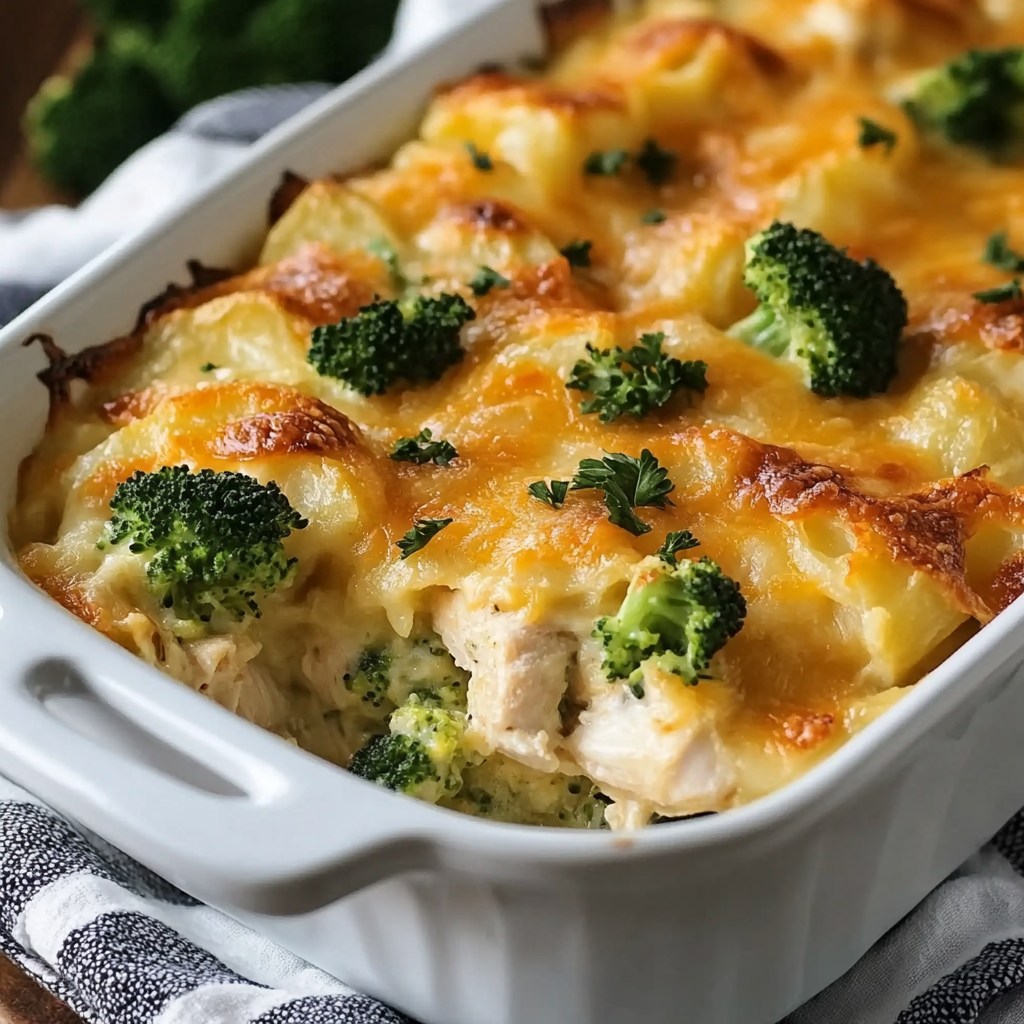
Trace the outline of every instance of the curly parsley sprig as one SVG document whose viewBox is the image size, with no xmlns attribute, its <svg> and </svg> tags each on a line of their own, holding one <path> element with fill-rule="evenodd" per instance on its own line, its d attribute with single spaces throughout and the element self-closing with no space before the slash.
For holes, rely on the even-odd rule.
<svg viewBox="0 0 1024 1024">
<path fill-rule="evenodd" d="M 590 152 L 583 164 L 583 173 L 589 176 L 613 177 L 619 175 L 632 163 L 647 179 L 650 184 L 656 187 L 666 184 L 673 176 L 678 163 L 678 156 L 675 152 L 662 148 L 655 139 L 649 137 L 634 155 L 622 148 Z"/>
<path fill-rule="evenodd" d="M 569 481 L 552 479 L 549 483 L 542 480 L 536 481 L 528 485 L 528 492 L 542 502 L 555 509 L 561 508 L 566 500 L 569 488 Z"/>
<path fill-rule="evenodd" d="M 978 301 L 984 304 L 996 304 L 1004 302 L 1020 300 L 1024 295 L 1019 278 L 1012 281 L 992 288 L 974 292 L 973 297 Z"/>
<path fill-rule="evenodd" d="M 643 449 L 639 458 L 622 453 L 607 453 L 603 459 L 583 459 L 569 487 L 572 491 L 593 489 L 602 491 L 611 522 L 637 536 L 643 535 L 651 530 L 651 526 L 636 516 L 634 509 L 641 507 L 664 508 L 672 504 L 668 496 L 675 488 L 668 476 L 668 472 L 648 449 Z"/>
<path fill-rule="evenodd" d="M 898 137 L 895 132 L 883 125 L 869 118 L 861 116 L 858 120 L 859 130 L 857 144 L 863 149 L 870 149 L 877 146 L 884 147 L 886 154 L 891 153 L 898 141 Z"/>
<path fill-rule="evenodd" d="M 667 565 L 674 567 L 677 563 L 676 554 L 700 546 L 700 541 L 695 538 L 691 532 L 686 530 L 670 531 L 666 536 L 665 540 L 656 553 L 660 560 Z"/>
<path fill-rule="evenodd" d="M 474 296 L 479 297 L 486 296 L 493 288 L 505 289 L 510 288 L 511 280 L 488 266 L 482 265 L 468 284 Z"/>
<path fill-rule="evenodd" d="M 405 560 L 413 554 L 421 550 L 439 533 L 453 522 L 452 518 L 437 519 L 423 518 L 415 521 L 412 527 L 396 544 L 401 554 L 401 559 Z"/>
<path fill-rule="evenodd" d="M 458 456 L 458 450 L 448 441 L 443 439 L 433 440 L 432 430 L 425 428 L 415 437 L 405 437 L 398 440 L 389 456 L 391 460 L 408 462 L 418 465 L 423 465 L 430 462 L 442 467 L 447 466 Z"/>
<path fill-rule="evenodd" d="M 988 239 L 982 257 L 983 261 L 998 269 L 1012 273 L 1024 272 L 1024 255 L 1010 246 L 1008 238 L 1008 233 L 1004 230 L 993 233 Z"/>
<path fill-rule="evenodd" d="M 578 361 L 572 369 L 566 388 L 588 392 L 594 396 L 581 404 L 583 413 L 597 413 L 601 421 L 607 423 L 626 415 L 640 418 L 663 406 L 679 391 L 702 393 L 707 389 L 707 364 L 699 360 L 682 361 L 663 352 L 664 332 L 642 334 L 639 344 L 627 350 L 618 346 L 602 350 L 587 344 L 588 359 Z"/>
</svg>

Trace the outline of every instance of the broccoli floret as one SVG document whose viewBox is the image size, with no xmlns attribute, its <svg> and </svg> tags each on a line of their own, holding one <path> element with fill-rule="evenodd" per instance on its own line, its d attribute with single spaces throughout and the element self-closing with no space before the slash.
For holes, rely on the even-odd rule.
<svg viewBox="0 0 1024 1024">
<path fill-rule="evenodd" d="M 389 42 L 400 0 L 298 0 L 263 0 L 252 13 L 246 38 L 260 65 L 251 71 L 251 85 L 266 82 L 317 81 L 341 82 L 353 75 L 383 50 Z M 209 4 L 224 0 L 207 0 Z"/>
<path fill-rule="evenodd" d="M 153 29 L 159 29 L 166 25 L 170 18 L 174 9 L 174 0 L 146 0 L 142 3 L 137 0 L 81 0 L 94 26 L 102 31 L 130 26 L 142 26 Z"/>
<path fill-rule="evenodd" d="M 345 688 L 361 700 L 363 711 L 371 718 L 382 720 L 407 701 L 413 693 L 424 699 L 438 700 L 446 707 L 465 710 L 468 674 L 456 666 L 450 654 L 435 634 L 428 634 L 413 638 L 393 638 L 390 642 L 372 644 L 362 651 L 352 667 L 342 678 Z"/>
<path fill-rule="evenodd" d="M 349 764 L 349 770 L 355 775 L 397 791 L 417 796 L 420 786 L 430 786 L 435 780 L 434 766 L 424 746 L 409 736 L 375 736 L 353 756 Z"/>
<path fill-rule="evenodd" d="M 673 569 L 657 561 L 633 583 L 616 616 L 601 618 L 596 624 L 594 634 L 604 646 L 603 669 L 609 678 L 639 685 L 643 680 L 642 664 L 655 657 L 660 668 L 678 675 L 687 685 L 695 685 L 704 675 L 714 654 L 742 628 L 747 607 L 738 583 L 726 575 L 715 561 L 705 557 L 695 561 L 682 560 Z"/>
<path fill-rule="evenodd" d="M 924 73 L 918 80 L 913 95 L 905 102 L 906 109 L 919 126 L 942 136 L 950 142 L 978 149 L 992 157 L 1000 157 L 1024 147 L 1024 46 L 1000 49 L 968 51 L 946 64 Z"/>
<path fill-rule="evenodd" d="M 228 622 L 261 615 L 257 598 L 270 593 L 292 576 L 297 559 L 285 557 L 283 542 L 293 529 L 304 529 L 309 523 L 297 513 L 275 483 L 262 484 L 246 474 L 205 470 L 194 473 L 183 465 L 148 472 L 138 471 L 117 486 L 110 504 L 113 513 L 99 546 L 103 548 L 127 542 L 130 552 L 148 556 L 145 575 L 164 607 L 173 610 L 179 618 L 195 623 Z"/>
<path fill-rule="evenodd" d="M 379 708 L 386 702 L 390 678 L 392 661 L 390 651 L 376 648 L 369 648 L 361 654 L 355 673 L 346 674 L 343 680 L 347 689 L 362 700 L 375 708 Z"/>
<path fill-rule="evenodd" d="M 356 0 L 176 0 L 172 15 L 140 42 L 140 54 L 168 96 L 182 111 L 222 93 L 256 85 L 300 81 L 342 81 L 357 71 L 387 44 L 399 0 L 378 0 L 371 6 Z"/>
<path fill-rule="evenodd" d="M 390 36 L 399 0 L 241 0 L 86 0 L 97 30 L 96 53 L 73 82 L 43 87 L 27 124 L 38 166 L 55 184 L 82 194 L 92 189 L 135 149 L 167 129 L 175 119 L 196 104 L 226 92 L 263 84 L 312 81 L 340 82 L 352 75 L 384 48 Z"/>
<path fill-rule="evenodd" d="M 25 110 L 24 130 L 32 159 L 42 174 L 56 187 L 78 196 L 92 191 L 123 161 L 142 145 L 171 126 L 177 114 L 146 70 L 100 44 L 74 78 L 58 76 L 47 80 Z"/>
<path fill-rule="evenodd" d="M 423 694 L 415 693 L 390 717 L 389 735 L 372 738 L 352 759 L 348 768 L 359 776 L 432 803 L 457 792 L 462 784 L 462 771 L 468 759 L 462 745 L 466 726 L 466 714 L 451 705 L 459 701 L 459 694 L 442 690 L 436 693 Z"/>
<path fill-rule="evenodd" d="M 443 806 L 490 820 L 567 828 L 604 828 L 605 799 L 590 780 L 583 776 L 567 776 L 526 767 L 500 754 L 493 754 L 479 763 L 468 765 L 463 772 L 463 786 L 457 794 L 442 801 Z"/>
<path fill-rule="evenodd" d="M 464 354 L 459 337 L 462 326 L 475 318 L 475 312 L 460 295 L 444 294 L 436 297 L 419 296 L 410 301 L 381 300 L 364 307 L 355 315 L 332 325 L 314 328 L 308 359 L 320 375 L 338 378 L 366 396 L 382 394 L 402 379 L 412 384 L 437 380 L 448 368 L 461 360 Z"/>
<path fill-rule="evenodd" d="M 896 373 L 901 334 L 907 322 L 907 301 L 891 276 L 873 260 L 857 261 L 816 232 L 781 222 L 776 222 L 748 241 L 745 281 L 761 302 L 755 312 L 732 327 L 730 334 L 776 357 L 785 357 L 803 366 L 810 389 L 823 397 L 848 396 L 862 398 L 885 391 Z"/>
</svg>

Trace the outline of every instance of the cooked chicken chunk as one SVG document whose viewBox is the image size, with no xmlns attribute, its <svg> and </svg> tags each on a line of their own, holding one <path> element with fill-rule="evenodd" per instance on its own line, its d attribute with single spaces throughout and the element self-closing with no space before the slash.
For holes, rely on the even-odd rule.
<svg viewBox="0 0 1024 1024">
<path fill-rule="evenodd" d="M 433 624 L 458 665 L 472 673 L 467 692 L 471 738 L 486 752 L 498 751 L 526 765 L 544 771 L 557 771 L 560 762 L 553 749 L 560 739 L 559 704 L 567 684 L 569 668 L 576 644 L 571 636 L 526 623 L 520 613 L 495 612 L 491 607 L 473 607 L 460 592 L 454 592 L 441 605 Z"/>
<path fill-rule="evenodd" d="M 600 655 L 589 641 L 581 651 L 579 697 L 587 702 L 576 727 L 563 742 L 562 749 L 608 795 L 618 800 L 640 800 L 661 814 L 673 816 L 723 808 L 736 788 L 734 766 L 720 739 L 715 721 L 725 708 L 713 683 L 688 688 L 678 677 L 660 672 L 651 662 L 645 666 L 644 695 L 638 698 L 624 683 L 610 683 L 600 670 Z"/>
</svg>

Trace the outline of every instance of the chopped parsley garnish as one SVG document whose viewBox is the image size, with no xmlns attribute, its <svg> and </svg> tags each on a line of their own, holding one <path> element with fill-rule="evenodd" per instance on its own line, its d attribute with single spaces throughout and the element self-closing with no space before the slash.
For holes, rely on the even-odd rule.
<svg viewBox="0 0 1024 1024">
<path fill-rule="evenodd" d="M 536 498 L 553 508 L 557 509 L 561 508 L 565 501 L 569 490 L 569 482 L 562 480 L 552 480 L 549 484 L 542 480 L 528 484 L 528 491 Z"/>
<path fill-rule="evenodd" d="M 465 147 L 475 168 L 483 172 L 491 172 L 494 168 L 493 160 L 488 153 L 478 150 L 474 143 L 470 141 L 465 143 Z"/>
<path fill-rule="evenodd" d="M 982 303 L 992 304 L 1021 299 L 1024 292 L 1022 292 L 1020 280 L 1015 279 L 1009 283 L 973 293 L 973 297 Z"/>
<path fill-rule="evenodd" d="M 1009 245 L 1007 232 L 1003 230 L 995 233 L 988 238 L 983 255 L 983 261 L 998 269 L 1011 273 L 1024 272 L 1024 256 Z"/>
<path fill-rule="evenodd" d="M 469 286 L 476 297 L 486 296 L 494 288 L 507 289 L 511 284 L 510 280 L 488 266 L 481 266 L 474 278 L 470 281 Z"/>
<path fill-rule="evenodd" d="M 591 259 L 592 241 L 576 240 L 563 247 L 560 251 L 572 268 L 587 268 L 591 266 Z"/>
<path fill-rule="evenodd" d="M 648 138 L 641 149 L 634 159 L 637 166 L 644 174 L 652 186 L 659 186 L 665 184 L 673 176 L 679 157 L 673 152 L 661 148 L 653 138 Z"/>
<path fill-rule="evenodd" d="M 590 154 L 585 161 L 583 167 L 585 174 L 593 176 L 615 176 L 625 167 L 629 159 L 629 154 L 624 148 L 605 151 L 596 151 Z"/>
<path fill-rule="evenodd" d="M 200 366 L 200 372 L 207 373 L 220 368 L 218 365 L 212 362 L 206 362 Z"/>
<path fill-rule="evenodd" d="M 365 396 L 382 394 L 401 380 L 414 384 L 438 380 L 448 368 L 464 358 L 459 336 L 462 325 L 476 318 L 475 312 L 460 295 L 442 294 L 434 297 L 421 296 L 405 301 L 380 300 L 363 307 L 355 316 L 344 318 L 336 324 L 317 326 L 312 333 L 312 342 L 307 358 L 320 375 L 340 379 Z"/>
<path fill-rule="evenodd" d="M 388 239 L 381 237 L 371 241 L 367 247 L 369 252 L 379 258 L 387 265 L 395 287 L 400 290 L 406 288 L 410 282 L 401 269 L 398 253 L 393 245 Z"/>
<path fill-rule="evenodd" d="M 644 212 L 641 216 L 642 223 L 647 224 L 654 225 L 662 223 L 668 218 L 666 214 L 661 208 L 653 208 Z"/>
<path fill-rule="evenodd" d="M 411 528 L 396 544 L 401 553 L 401 560 L 405 559 L 424 548 L 435 536 L 453 522 L 453 518 L 435 519 L 424 518 L 416 520 Z"/>
<path fill-rule="evenodd" d="M 667 495 L 675 488 L 666 471 L 649 450 L 644 449 L 638 459 L 622 453 L 609 453 L 602 459 L 585 459 L 580 462 L 578 470 L 571 483 L 571 490 L 593 489 L 602 491 L 611 522 L 637 536 L 651 531 L 651 526 L 637 517 L 633 510 L 639 507 L 651 507 L 664 508 L 672 503 Z"/>
<path fill-rule="evenodd" d="M 586 159 L 583 165 L 584 173 L 591 176 L 615 176 L 622 172 L 631 160 L 638 170 L 644 174 L 652 186 L 664 185 L 673 175 L 678 162 L 678 156 L 674 152 L 661 148 L 653 138 L 648 138 L 638 152 L 631 155 L 626 149 L 616 149 L 592 152 Z"/>
<path fill-rule="evenodd" d="M 875 121 L 862 116 L 858 118 L 860 129 L 858 139 L 858 145 L 865 150 L 879 145 L 885 146 L 886 153 L 891 153 L 899 138 L 896 133 Z"/>
<path fill-rule="evenodd" d="M 697 547 L 701 544 L 690 531 L 684 530 L 680 531 L 671 531 L 666 535 L 666 539 L 656 553 L 659 558 L 666 564 L 673 567 L 677 564 L 676 555 L 681 552 Z"/>
<path fill-rule="evenodd" d="M 664 332 L 642 334 L 639 344 L 627 350 L 618 346 L 603 350 L 587 344 L 588 360 L 578 360 L 565 387 L 591 393 L 594 397 L 583 402 L 581 408 L 584 413 L 598 413 L 602 422 L 609 423 L 626 414 L 639 418 L 664 405 L 680 390 L 703 393 L 708 385 L 706 376 L 707 364 L 698 360 L 682 361 L 663 353 Z"/>
<path fill-rule="evenodd" d="M 398 440 L 389 456 L 391 460 L 409 462 L 420 466 L 430 462 L 440 466 L 448 466 L 458 455 L 456 448 L 445 439 L 433 440 L 430 428 L 425 428 L 415 437 L 406 437 Z"/>
</svg>

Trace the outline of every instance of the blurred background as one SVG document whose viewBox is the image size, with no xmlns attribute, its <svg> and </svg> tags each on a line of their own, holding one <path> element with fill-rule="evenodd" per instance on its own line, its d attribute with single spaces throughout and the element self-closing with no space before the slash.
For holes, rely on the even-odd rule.
<svg viewBox="0 0 1024 1024">
<path fill-rule="evenodd" d="M 75 45 L 87 45 L 87 31 L 82 11 L 76 0 L 0 0 L 0 207 L 17 208 L 34 205 L 60 198 L 59 191 L 47 185 L 30 166 L 21 135 L 21 118 L 26 105 L 44 79 L 69 58 Z"/>
<path fill-rule="evenodd" d="M 0 208 L 17 209 L 53 202 L 73 202 L 91 193 L 122 160 L 202 101 L 246 87 L 291 82 L 341 82 L 386 46 L 400 0 L 0 0 Z"/>
</svg>

